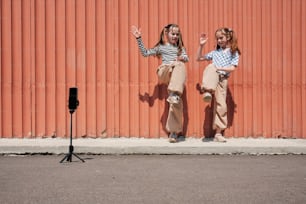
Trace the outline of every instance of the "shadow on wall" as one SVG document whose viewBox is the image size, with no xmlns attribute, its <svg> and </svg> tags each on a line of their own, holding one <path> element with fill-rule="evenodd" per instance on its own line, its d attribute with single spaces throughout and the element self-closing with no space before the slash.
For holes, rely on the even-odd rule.
<svg viewBox="0 0 306 204">
<path fill-rule="evenodd" d="M 147 102 L 150 107 L 152 107 L 157 99 L 160 100 L 164 100 L 164 110 L 160 120 L 163 129 L 166 134 L 168 134 L 168 132 L 166 129 L 166 123 L 168 115 L 169 109 L 169 104 L 166 100 L 168 95 L 167 89 L 167 85 L 163 84 L 156 84 L 154 88 L 152 95 L 148 94 L 150 93 L 139 94 L 139 100 L 143 102 Z M 183 104 L 183 132 L 179 135 L 186 136 L 188 124 L 189 119 L 188 114 L 188 107 L 186 90 L 185 88 L 182 96 Z"/>
<path fill-rule="evenodd" d="M 215 132 L 212 127 L 213 125 L 213 119 L 214 101 L 214 97 L 212 101 L 209 105 L 208 104 L 205 108 L 204 116 L 205 115 L 203 127 L 203 133 L 205 138 L 210 138 L 214 137 Z M 226 98 L 227 106 L 227 110 L 228 128 L 232 126 L 233 124 L 234 118 L 234 114 L 236 111 L 236 105 L 233 99 L 232 94 L 229 88 L 227 90 L 227 100 Z"/>
</svg>

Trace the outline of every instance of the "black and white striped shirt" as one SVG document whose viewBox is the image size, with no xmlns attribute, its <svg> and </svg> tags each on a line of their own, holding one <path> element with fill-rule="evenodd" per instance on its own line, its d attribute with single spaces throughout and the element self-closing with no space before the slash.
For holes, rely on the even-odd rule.
<svg viewBox="0 0 306 204">
<path fill-rule="evenodd" d="M 138 47 L 139 47 L 141 54 L 145 57 L 152 56 L 161 55 L 162 63 L 163 64 L 169 64 L 175 61 L 176 61 L 177 57 L 178 49 L 176 46 L 169 44 L 161 45 L 161 44 L 153 48 L 149 49 L 145 48 L 144 44 L 141 38 L 137 38 Z M 189 59 L 187 54 L 185 48 L 182 49 L 181 57 L 183 57 L 183 61 L 187 63 Z"/>
</svg>

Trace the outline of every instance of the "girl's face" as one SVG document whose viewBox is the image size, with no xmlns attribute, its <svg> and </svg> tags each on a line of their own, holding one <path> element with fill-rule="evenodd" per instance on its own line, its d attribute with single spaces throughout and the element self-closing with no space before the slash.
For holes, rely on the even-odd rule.
<svg viewBox="0 0 306 204">
<path fill-rule="evenodd" d="M 170 27 L 167 37 L 169 43 L 173 45 L 177 45 L 178 39 L 179 41 L 180 31 L 178 27 Z"/>
<path fill-rule="evenodd" d="M 224 35 L 221 31 L 217 31 L 219 32 L 216 32 L 216 37 L 217 43 L 222 49 L 226 49 L 224 48 L 228 47 L 228 40 L 230 40 L 226 37 L 225 33 Z"/>
</svg>

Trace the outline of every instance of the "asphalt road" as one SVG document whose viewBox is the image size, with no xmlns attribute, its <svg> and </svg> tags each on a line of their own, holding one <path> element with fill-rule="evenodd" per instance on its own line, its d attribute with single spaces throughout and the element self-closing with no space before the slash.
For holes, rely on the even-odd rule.
<svg viewBox="0 0 306 204">
<path fill-rule="evenodd" d="M 58 163 L 66 155 L 36 155 L 10 156 L 0 156 L 0 204 L 71 204 L 85 203 L 89 204 L 108 203 L 122 203 L 126 204 L 149 203 L 155 204 L 172 203 L 178 204 L 183 203 L 232 203 L 238 204 L 255 203 L 262 204 L 267 203 L 274 204 L 306 203 L 306 155 L 264 155 L 260 156 L 240 155 L 78 155 L 86 161 L 84 163 L 74 157 L 71 162 Z"/>
</svg>

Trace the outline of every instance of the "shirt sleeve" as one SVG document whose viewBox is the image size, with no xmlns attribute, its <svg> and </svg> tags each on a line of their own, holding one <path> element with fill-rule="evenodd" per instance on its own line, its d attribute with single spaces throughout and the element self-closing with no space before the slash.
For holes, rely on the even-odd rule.
<svg viewBox="0 0 306 204">
<path fill-rule="evenodd" d="M 239 57 L 240 57 L 238 53 L 239 52 L 234 52 L 236 53 L 232 56 L 231 65 L 234 66 L 238 66 L 239 61 Z"/>
<path fill-rule="evenodd" d="M 212 51 L 210 52 L 205 55 L 204 56 L 205 60 L 212 60 L 213 58 L 213 52 L 215 51 Z"/>
<path fill-rule="evenodd" d="M 137 41 L 139 49 L 141 53 L 144 57 L 152 56 L 156 56 L 158 53 L 159 48 L 157 47 L 153 47 L 155 48 L 148 49 L 145 47 L 141 37 L 136 39 L 138 40 Z"/>
<path fill-rule="evenodd" d="M 188 62 L 189 60 L 189 58 L 186 52 L 186 49 L 184 48 L 183 47 L 181 57 L 183 57 L 184 62 Z"/>
</svg>

